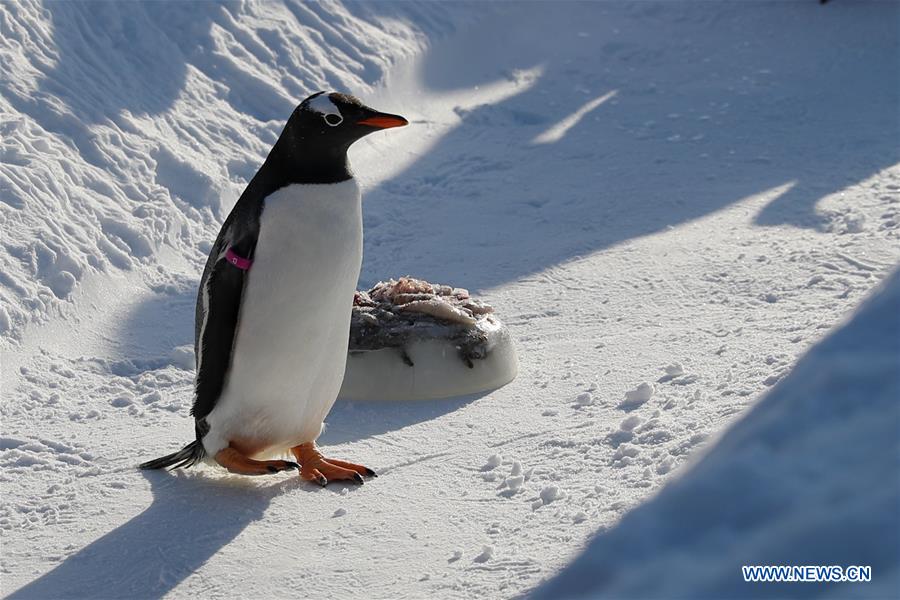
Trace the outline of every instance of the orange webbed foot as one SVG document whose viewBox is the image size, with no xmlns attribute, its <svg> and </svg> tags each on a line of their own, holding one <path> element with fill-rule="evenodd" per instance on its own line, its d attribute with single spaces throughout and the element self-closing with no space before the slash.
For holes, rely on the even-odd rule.
<svg viewBox="0 0 900 600">
<path fill-rule="evenodd" d="M 255 460 L 247 457 L 234 448 L 228 447 L 215 454 L 215 461 L 232 473 L 248 475 L 263 475 L 276 473 L 287 470 L 299 469 L 299 465 L 291 461 L 277 460 Z"/>
<path fill-rule="evenodd" d="M 319 451 L 314 443 L 305 443 L 291 449 L 300 464 L 300 475 L 304 480 L 317 482 L 324 487 L 329 481 L 350 480 L 360 484 L 364 483 L 363 476 L 377 477 L 376 473 L 367 467 L 345 461 L 334 459 L 326 459 Z"/>
</svg>

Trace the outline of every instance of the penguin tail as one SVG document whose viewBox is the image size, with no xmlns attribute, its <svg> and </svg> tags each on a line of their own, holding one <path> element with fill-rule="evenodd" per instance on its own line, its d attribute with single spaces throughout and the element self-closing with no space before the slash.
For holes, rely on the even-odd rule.
<svg viewBox="0 0 900 600">
<path fill-rule="evenodd" d="M 206 453 L 200 440 L 195 440 L 177 452 L 139 464 L 140 469 L 144 470 L 187 468 L 192 466 L 199 462 L 205 457 Z"/>
</svg>

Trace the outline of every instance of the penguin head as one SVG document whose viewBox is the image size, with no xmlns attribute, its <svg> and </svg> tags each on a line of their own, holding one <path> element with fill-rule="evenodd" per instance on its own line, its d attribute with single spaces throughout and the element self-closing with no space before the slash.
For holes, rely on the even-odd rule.
<svg viewBox="0 0 900 600">
<path fill-rule="evenodd" d="M 302 138 L 304 142 L 320 145 L 325 145 L 344 151 L 357 140 L 371 133 L 384 129 L 408 125 L 408 121 L 402 116 L 377 111 L 365 105 L 356 97 L 342 93 L 322 91 L 309 96 L 296 108 L 290 119 L 289 124 L 294 130 L 294 134 Z"/>
</svg>

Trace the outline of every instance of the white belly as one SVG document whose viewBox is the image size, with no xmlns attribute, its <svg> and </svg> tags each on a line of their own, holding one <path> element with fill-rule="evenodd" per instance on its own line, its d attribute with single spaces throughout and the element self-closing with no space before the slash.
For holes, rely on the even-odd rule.
<svg viewBox="0 0 900 600">
<path fill-rule="evenodd" d="M 253 457 L 281 453 L 294 446 L 316 439 L 341 387 L 346 361 L 353 296 L 360 272 L 362 253 L 362 231 L 360 193 L 355 179 L 335 184 L 291 185 L 267 197 L 262 214 L 259 238 L 244 292 L 229 377 L 215 408 L 207 418 L 211 431 L 202 441 L 210 457 L 230 443 L 251 448 Z"/>
</svg>

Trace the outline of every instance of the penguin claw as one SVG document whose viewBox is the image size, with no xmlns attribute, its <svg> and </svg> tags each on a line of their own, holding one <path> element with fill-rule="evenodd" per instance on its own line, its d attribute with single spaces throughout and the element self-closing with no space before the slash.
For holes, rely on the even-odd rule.
<svg viewBox="0 0 900 600">
<path fill-rule="evenodd" d="M 364 484 L 363 476 L 376 476 L 374 471 L 364 466 L 337 459 L 326 459 L 318 450 L 314 443 L 305 443 L 290 449 L 301 465 L 300 472 L 301 478 L 310 481 L 315 481 L 324 486 L 330 481 L 353 481 L 358 484 Z"/>
</svg>

